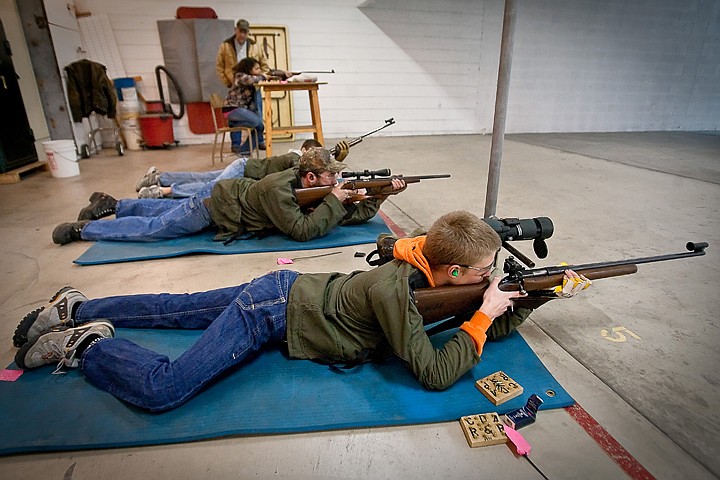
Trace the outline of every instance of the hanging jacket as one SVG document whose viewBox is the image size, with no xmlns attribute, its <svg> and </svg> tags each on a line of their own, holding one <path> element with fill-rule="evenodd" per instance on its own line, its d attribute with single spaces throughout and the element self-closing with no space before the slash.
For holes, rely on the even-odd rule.
<svg viewBox="0 0 720 480">
<path fill-rule="evenodd" d="M 65 67 L 69 103 L 72 116 L 74 122 L 81 122 L 83 117 L 87 117 L 93 112 L 112 118 L 116 117 L 116 107 L 117 99 L 114 85 L 107 75 L 105 66 L 99 63 L 88 60 L 81 60 L 70 64 Z"/>
</svg>

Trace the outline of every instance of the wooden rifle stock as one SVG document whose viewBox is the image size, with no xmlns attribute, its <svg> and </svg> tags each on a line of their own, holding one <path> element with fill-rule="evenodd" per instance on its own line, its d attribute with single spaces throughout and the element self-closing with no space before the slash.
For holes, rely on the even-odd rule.
<svg viewBox="0 0 720 480">
<path fill-rule="evenodd" d="M 349 190 L 368 189 L 374 189 L 392 186 L 392 180 L 396 178 L 404 180 L 406 184 L 417 183 L 425 179 L 449 178 L 450 174 L 440 174 L 438 175 L 404 176 L 400 175 L 391 177 L 368 179 L 348 180 L 341 184 L 340 188 Z M 295 197 L 297 202 L 301 208 L 310 207 L 319 204 L 326 196 L 332 192 L 334 186 L 322 186 L 318 187 L 301 188 L 295 190 Z M 368 198 L 364 196 L 360 198 Z"/>
<path fill-rule="evenodd" d="M 704 249 L 709 245 L 705 242 L 699 243 L 689 242 L 686 246 L 689 252 L 590 264 L 547 267 L 529 270 L 512 266 L 514 262 L 506 260 L 505 270 L 510 273 L 501 280 L 498 289 L 505 291 L 527 291 L 527 296 L 513 301 L 518 308 L 536 308 L 548 301 L 558 298 L 550 289 L 562 285 L 565 270 L 570 269 L 592 280 L 634 274 L 638 269 L 637 264 L 648 263 L 705 255 Z M 432 324 L 448 318 L 473 312 L 482 305 L 484 293 L 488 286 L 488 281 L 473 285 L 445 286 L 430 288 L 421 288 L 414 291 L 414 302 L 426 325 Z"/>
<path fill-rule="evenodd" d="M 500 290 L 505 291 L 520 291 L 522 285 L 525 291 L 530 292 L 540 290 L 550 289 L 562 284 L 564 273 L 564 269 L 562 273 L 558 273 L 528 278 L 524 278 L 522 284 L 513 282 L 509 282 L 500 286 Z M 638 269 L 637 265 L 633 264 L 627 265 L 616 265 L 604 267 L 600 267 L 582 268 L 577 266 L 573 267 L 562 267 L 560 268 L 571 269 L 591 280 L 600 279 L 632 274 L 636 273 Z"/>
</svg>

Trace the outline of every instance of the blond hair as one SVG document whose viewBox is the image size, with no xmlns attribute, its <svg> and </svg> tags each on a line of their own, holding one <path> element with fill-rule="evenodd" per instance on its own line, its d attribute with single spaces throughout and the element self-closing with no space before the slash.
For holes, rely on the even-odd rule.
<svg viewBox="0 0 720 480">
<path fill-rule="evenodd" d="M 494 255 L 501 245 L 500 237 L 485 221 L 466 211 L 455 211 L 443 215 L 434 222 L 427 233 L 426 243 L 423 249 L 423 253 L 430 266 L 460 264 L 471 265 L 490 255 Z"/>
</svg>

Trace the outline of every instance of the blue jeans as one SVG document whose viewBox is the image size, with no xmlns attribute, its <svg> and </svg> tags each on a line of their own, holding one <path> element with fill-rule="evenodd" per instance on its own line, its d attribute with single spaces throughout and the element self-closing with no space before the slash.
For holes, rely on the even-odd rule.
<svg viewBox="0 0 720 480">
<path fill-rule="evenodd" d="M 264 126 L 261 112 L 257 113 L 245 108 L 239 107 L 231 111 L 227 117 L 229 126 L 244 126 L 254 128 L 257 133 L 258 143 L 264 143 Z M 249 146 L 247 141 L 241 145 L 241 132 L 236 132 L 231 135 L 231 141 L 233 149 L 240 149 L 241 152 L 249 152 Z"/>
<path fill-rule="evenodd" d="M 192 346 L 174 361 L 122 338 L 102 339 L 83 352 L 80 364 L 82 372 L 92 384 L 131 404 L 155 412 L 165 411 L 183 404 L 214 378 L 226 370 L 240 364 L 249 355 L 268 343 L 286 339 L 286 306 L 290 289 L 299 274 L 288 270 L 280 270 L 257 278 L 243 285 L 190 294 L 149 294 L 113 297 L 86 301 L 77 308 L 74 322 L 81 324 L 97 319 L 107 318 L 118 328 L 159 328 L 204 329 L 205 331 Z"/>
<path fill-rule="evenodd" d="M 90 221 L 81 231 L 82 240 L 91 241 L 104 240 L 149 242 L 186 236 L 203 230 L 211 225 L 210 213 L 203 200 L 209 196 L 213 186 L 206 186 L 202 191 L 188 198 L 181 201 L 169 199 L 122 199 L 117 202 L 115 219 Z"/>
<path fill-rule="evenodd" d="M 161 172 L 159 175 L 159 185 L 165 187 L 172 187 L 172 191 L 171 198 L 187 198 L 201 191 L 210 184 L 212 186 L 218 181 L 223 179 L 238 178 L 243 178 L 247 158 L 238 158 L 222 170 L 217 170 L 209 172 Z"/>
</svg>

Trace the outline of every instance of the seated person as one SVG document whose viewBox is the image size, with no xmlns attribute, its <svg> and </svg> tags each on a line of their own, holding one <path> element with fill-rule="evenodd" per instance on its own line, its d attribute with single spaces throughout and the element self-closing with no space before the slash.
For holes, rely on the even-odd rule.
<svg viewBox="0 0 720 480">
<path fill-rule="evenodd" d="M 90 204 L 80 211 L 80 221 L 60 224 L 52 233 L 53 242 L 61 245 L 80 240 L 91 241 L 103 240 L 148 242 L 191 235 L 212 226 L 220 230 L 216 240 L 238 238 L 247 235 L 264 235 L 279 231 L 298 241 L 305 242 L 324 235 L 337 225 L 361 223 L 373 218 L 388 195 L 381 192 L 367 192 L 375 197 L 354 202 L 353 197 L 359 192 L 341 188 L 337 183 L 337 174 L 347 166 L 332 159 L 329 151 L 323 148 L 311 148 L 301 156 L 297 167 L 268 175 L 260 180 L 246 178 L 221 180 L 189 198 L 179 201 L 167 199 L 130 199 L 116 200 L 109 195 L 97 192 L 90 197 Z M 332 191 L 313 210 L 302 210 L 295 197 L 295 189 L 332 185 Z M 393 179 L 391 191 L 399 191 L 406 187 L 402 179 Z M 114 214 L 117 218 L 101 222 L 97 219 Z"/>
<path fill-rule="evenodd" d="M 257 135 L 258 146 L 259 150 L 265 150 L 264 131 L 264 124 L 255 84 L 270 78 L 262 73 L 259 62 L 255 58 L 247 57 L 237 63 L 234 68 L 235 74 L 233 85 L 227 93 L 223 108 L 230 127 L 241 126 L 254 128 Z M 233 132 L 231 136 L 232 152 L 242 155 L 247 155 L 251 154 L 248 139 L 241 145 L 241 132 Z"/>
</svg>

